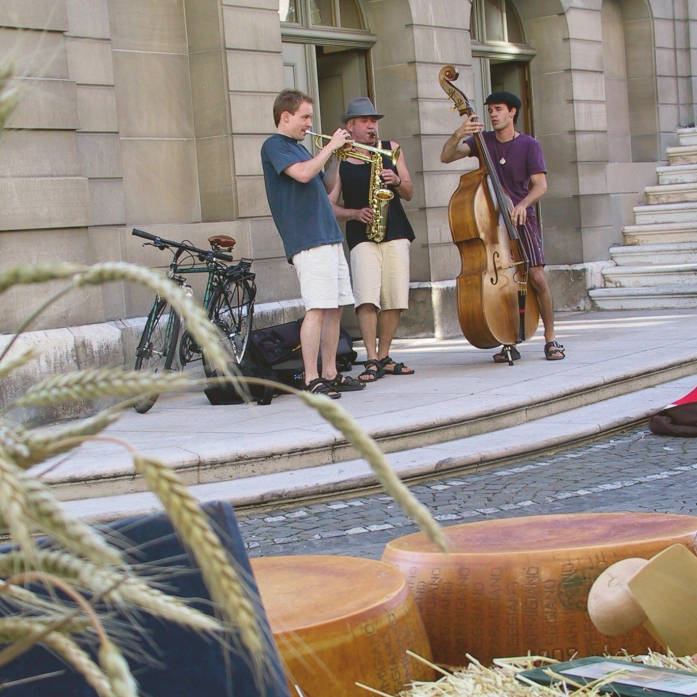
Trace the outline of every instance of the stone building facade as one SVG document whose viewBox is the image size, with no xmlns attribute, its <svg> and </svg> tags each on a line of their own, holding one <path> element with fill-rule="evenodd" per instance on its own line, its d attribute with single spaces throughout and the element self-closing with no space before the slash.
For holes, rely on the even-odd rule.
<svg viewBox="0 0 697 697">
<path fill-rule="evenodd" d="M 632 207 L 642 202 L 644 187 L 653 183 L 667 147 L 676 144 L 676 128 L 694 124 L 697 51 L 697 0 L 279 0 L 3 0 L 0 6 L 2 54 L 13 58 L 23 98 L 0 143 L 0 270 L 23 263 L 59 260 L 87 263 L 116 259 L 162 267 L 165 256 L 129 235 L 133 226 L 200 245 L 214 232 L 237 238 L 236 255 L 253 258 L 258 281 L 260 315 L 273 322 L 297 315 L 299 291 L 266 205 L 259 150 L 266 136 L 274 131 L 271 109 L 275 94 L 287 84 L 301 87 L 317 99 L 317 129 L 331 134 L 346 100 L 368 93 L 384 116 L 380 134 L 402 144 L 416 189 L 407 210 L 417 235 L 412 248 L 413 308 L 403 324 L 408 333 L 443 336 L 454 333 L 452 287 L 459 268 L 446 217 L 449 198 L 472 160 L 443 166 L 439 158 L 442 145 L 460 121 L 438 84 L 438 72 L 445 63 L 459 67 L 462 87 L 479 105 L 489 89 L 505 87 L 523 96 L 525 116 L 520 125 L 540 140 L 547 158 L 549 189 L 541 204 L 544 243 L 560 305 L 577 303 L 587 286 L 571 273 L 608 259 L 611 245 L 621 243 L 621 226 L 632 222 Z M 52 307 L 35 328 L 60 346 L 67 362 L 98 354 L 102 363 L 125 355 L 150 304 L 149 294 L 133 286 L 115 285 L 77 291 Z M 50 288 L 25 287 L 5 295 L 0 312 L 0 333 L 11 333 Z"/>
</svg>

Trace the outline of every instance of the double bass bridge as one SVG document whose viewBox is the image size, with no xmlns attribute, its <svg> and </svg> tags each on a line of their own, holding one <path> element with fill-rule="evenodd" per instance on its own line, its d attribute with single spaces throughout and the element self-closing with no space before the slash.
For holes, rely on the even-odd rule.
<svg viewBox="0 0 697 697">
<path fill-rule="evenodd" d="M 490 278 L 491 285 L 497 285 L 499 280 L 499 271 L 506 271 L 510 269 L 516 269 L 521 266 L 526 267 L 526 261 L 518 261 L 504 265 L 496 263 L 500 258 L 500 253 L 496 250 L 492 255 L 493 266 L 494 270 L 494 278 Z M 513 280 L 520 285 L 526 286 L 528 281 L 518 281 L 515 277 L 518 274 L 514 274 L 514 278 Z"/>
</svg>

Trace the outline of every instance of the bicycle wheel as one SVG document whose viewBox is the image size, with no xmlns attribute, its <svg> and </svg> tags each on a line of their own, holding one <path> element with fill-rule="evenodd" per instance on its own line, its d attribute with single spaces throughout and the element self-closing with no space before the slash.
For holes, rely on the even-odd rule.
<svg viewBox="0 0 697 697">
<path fill-rule="evenodd" d="M 234 362 L 238 364 L 242 361 L 247 347 L 252 326 L 255 291 L 254 283 L 248 279 L 241 279 L 217 288 L 214 292 L 209 307 L 209 319 L 223 334 L 223 344 Z M 207 376 L 211 377 L 215 375 L 215 371 L 207 362 L 204 355 L 204 370 Z"/>
<path fill-rule="evenodd" d="M 180 324 L 180 319 L 165 299 L 158 299 L 150 312 L 146 325 L 136 350 L 135 370 L 148 370 L 156 373 L 171 369 L 174 359 Z M 153 406 L 157 399 L 158 395 L 152 395 L 136 402 L 133 406 L 138 413 L 145 413 Z"/>
</svg>

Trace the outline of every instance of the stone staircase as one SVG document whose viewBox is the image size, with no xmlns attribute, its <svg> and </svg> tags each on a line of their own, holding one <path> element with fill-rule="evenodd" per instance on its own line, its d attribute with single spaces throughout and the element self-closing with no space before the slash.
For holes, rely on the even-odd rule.
<svg viewBox="0 0 697 697">
<path fill-rule="evenodd" d="M 697 128 L 678 129 L 679 146 L 667 148 L 668 166 L 657 167 L 658 185 L 645 188 L 646 205 L 634 207 L 635 224 L 623 228 L 625 245 L 610 248 L 610 254 L 614 264 L 602 269 L 604 287 L 590 290 L 589 294 L 596 308 L 604 310 L 697 308 Z"/>
</svg>

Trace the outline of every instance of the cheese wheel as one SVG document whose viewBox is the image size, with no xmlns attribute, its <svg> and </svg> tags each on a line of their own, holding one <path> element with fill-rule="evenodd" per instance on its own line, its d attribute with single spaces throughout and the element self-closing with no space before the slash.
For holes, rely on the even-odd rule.
<svg viewBox="0 0 697 697">
<path fill-rule="evenodd" d="M 270 625 L 281 655 L 292 695 L 297 695 L 294 685 L 298 685 L 306 697 L 329 695 L 333 697 L 363 697 L 368 693 L 354 684 L 358 682 L 394 696 L 413 680 L 433 680 L 435 676 L 430 668 L 406 655 L 407 648 L 430 661 L 431 653 L 424 626 L 403 574 L 393 566 L 372 560 L 337 556 L 289 556 L 251 559 L 251 564 Z"/>
<path fill-rule="evenodd" d="M 691 516 L 631 513 L 604 513 L 537 516 L 491 520 L 448 527 L 446 531 L 452 554 L 444 555 L 420 532 L 389 542 L 381 559 L 401 569 L 413 591 L 429 637 L 435 662 L 458 666 L 467 663 L 467 652 L 487 665 L 495 658 L 527 655 L 547 655 L 561 660 L 626 650 L 633 654 L 662 649 L 642 626 L 613 638 L 603 635 L 592 624 L 586 606 L 591 585 L 605 569 L 617 561 L 630 557 L 650 558 L 673 543 L 683 543 L 694 553 L 697 518 Z"/>
</svg>

